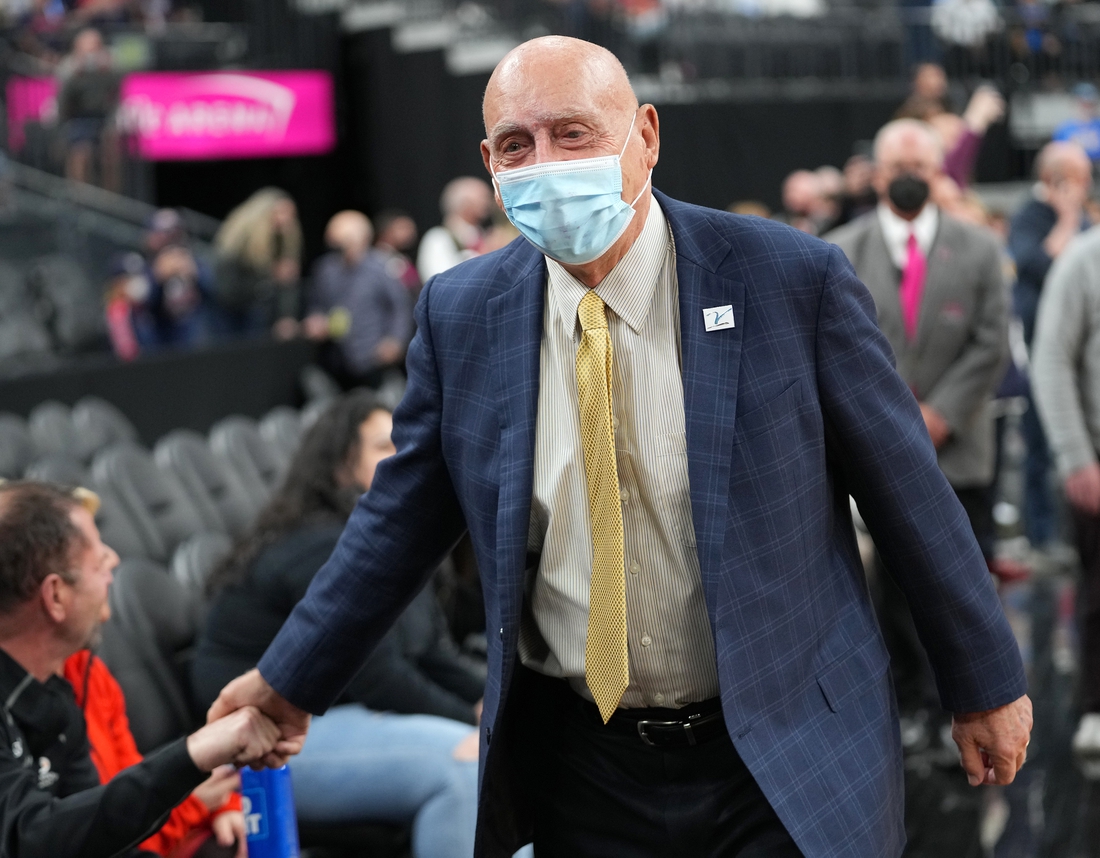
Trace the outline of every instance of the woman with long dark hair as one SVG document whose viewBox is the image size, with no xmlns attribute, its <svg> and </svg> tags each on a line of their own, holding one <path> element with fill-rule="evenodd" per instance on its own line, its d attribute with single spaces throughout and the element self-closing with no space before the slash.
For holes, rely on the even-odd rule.
<svg viewBox="0 0 1100 858">
<path fill-rule="evenodd" d="M 310 823 L 372 821 L 411 823 L 414 858 L 458 858 L 472 855 L 476 812 L 477 754 L 476 724 L 484 682 L 484 667 L 462 657 L 451 641 L 430 587 L 412 602 L 334 707 L 314 720 L 303 751 L 291 762 L 298 819 Z M 194 661 L 193 684 L 198 702 L 208 706 L 227 682 L 254 666 L 331 552 L 359 495 L 370 487 L 377 463 L 393 453 L 391 415 L 367 392 L 342 397 L 308 431 L 282 485 L 252 529 L 210 579 L 212 603 Z"/>
</svg>

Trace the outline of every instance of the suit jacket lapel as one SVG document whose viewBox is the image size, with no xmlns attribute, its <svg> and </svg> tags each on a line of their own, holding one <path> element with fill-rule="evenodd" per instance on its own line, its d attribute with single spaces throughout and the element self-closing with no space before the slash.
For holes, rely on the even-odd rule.
<svg viewBox="0 0 1100 858">
<path fill-rule="evenodd" d="M 513 283 L 503 293 L 487 301 L 487 325 L 497 391 L 501 429 L 499 456 L 500 467 L 497 524 L 498 587 L 507 588 L 522 584 L 533 482 L 535 431 L 539 386 L 540 358 L 546 273 L 542 255 L 523 242 L 512 257 L 503 264 L 502 280 Z M 505 601 L 522 597 L 522 585 L 501 594 Z"/>
<path fill-rule="evenodd" d="M 950 297 L 953 286 L 952 270 L 959 260 L 955 229 L 941 210 L 936 235 L 927 258 L 926 276 L 916 337 L 913 350 L 918 357 L 927 343 L 928 336 L 934 328 L 942 307 Z"/>
<path fill-rule="evenodd" d="M 723 261 L 730 255 L 732 246 L 696 211 L 658 194 L 676 243 L 689 482 L 697 549 L 707 601 L 713 615 L 715 589 L 725 535 L 742 338 L 746 326 L 753 322 L 746 315 L 744 281 L 728 274 L 729 265 L 717 273 Z M 703 309 L 732 304 L 735 327 L 706 332 Z"/>
<path fill-rule="evenodd" d="M 858 272 L 873 295 L 876 305 L 879 326 L 891 343 L 901 343 L 905 341 L 904 326 L 899 293 L 900 274 L 891 257 L 885 239 L 879 217 L 874 215 L 865 240 L 863 271 Z"/>
</svg>

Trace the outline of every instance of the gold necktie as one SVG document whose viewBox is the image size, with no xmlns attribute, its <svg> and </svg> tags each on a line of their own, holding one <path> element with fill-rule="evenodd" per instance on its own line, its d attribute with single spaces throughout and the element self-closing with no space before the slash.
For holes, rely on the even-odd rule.
<svg viewBox="0 0 1100 858">
<path fill-rule="evenodd" d="M 588 490 L 593 549 L 585 664 L 587 684 L 606 723 L 617 707 L 628 684 L 623 527 L 611 408 L 612 348 L 603 301 L 591 289 L 581 300 L 578 314 L 583 331 L 576 358 L 581 434 Z"/>
</svg>

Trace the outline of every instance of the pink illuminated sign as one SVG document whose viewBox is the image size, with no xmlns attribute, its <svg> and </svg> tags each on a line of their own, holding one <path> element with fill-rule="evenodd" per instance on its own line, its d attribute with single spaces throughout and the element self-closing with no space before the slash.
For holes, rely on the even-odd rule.
<svg viewBox="0 0 1100 858">
<path fill-rule="evenodd" d="M 150 160 L 197 160 L 319 154 L 330 151 L 336 145 L 332 79 L 328 73 L 316 71 L 258 72 L 225 72 L 205 73 L 134 73 L 123 78 L 119 122 L 121 130 L 131 141 L 137 155 Z M 23 147 L 24 126 L 27 121 L 53 122 L 56 114 L 56 84 L 54 79 L 12 77 L 7 86 L 9 142 L 14 152 Z"/>
<path fill-rule="evenodd" d="M 328 73 L 314 71 L 285 72 L 137 73 L 127 76 L 122 83 L 120 118 L 121 128 L 135 140 L 138 155 L 151 160 L 186 160 L 316 154 L 330 151 L 335 144 L 332 79 Z"/>
<path fill-rule="evenodd" d="M 25 126 L 27 122 L 52 123 L 56 118 L 56 106 L 57 84 L 53 77 L 28 77 L 14 76 L 8 79 L 6 87 L 7 114 L 9 141 L 9 148 L 14 152 L 22 151 L 25 141 Z"/>
</svg>

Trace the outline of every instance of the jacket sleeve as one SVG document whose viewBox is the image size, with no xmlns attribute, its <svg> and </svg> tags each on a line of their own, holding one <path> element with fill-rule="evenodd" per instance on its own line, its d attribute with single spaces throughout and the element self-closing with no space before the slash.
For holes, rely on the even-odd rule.
<svg viewBox="0 0 1100 858">
<path fill-rule="evenodd" d="M 407 361 L 409 380 L 406 394 L 394 414 L 393 438 L 398 453 L 380 463 L 370 492 L 364 495 L 354 510 L 329 561 L 320 571 L 258 664 L 260 672 L 279 693 L 299 707 L 320 714 L 336 700 L 372 650 L 465 530 L 465 522 L 442 452 L 443 395 L 435 362 L 430 311 L 434 280 L 425 287 L 417 307 L 418 331 L 410 346 Z"/>
<path fill-rule="evenodd" d="M 937 410 L 954 431 L 964 429 L 986 405 L 1002 376 L 1008 357 L 1008 311 L 1007 292 L 1001 272 L 999 253 L 991 239 L 985 246 L 980 268 L 982 276 L 976 301 L 968 340 L 962 351 L 925 397 L 926 402 Z"/>
<path fill-rule="evenodd" d="M 1085 354 L 1096 347 L 1090 343 L 1089 322 L 1096 315 L 1090 300 L 1100 274 L 1088 253 L 1078 245 L 1062 255 L 1053 267 L 1040 300 L 1033 350 L 1033 376 L 1032 391 L 1052 449 L 1056 454 L 1058 469 L 1063 477 L 1096 461 L 1096 454 L 1088 426 L 1088 420 L 1082 400 L 1085 388 L 1079 375 L 1084 369 Z"/>
<path fill-rule="evenodd" d="M 33 768 L 25 768 L 11 755 L 8 743 L 0 748 L 0 854 L 21 858 L 108 858 L 137 843 L 162 824 L 171 808 L 207 776 L 195 767 L 187 752 L 185 739 L 179 739 L 147 757 L 143 762 L 122 771 L 107 783 L 60 799 L 38 789 Z"/>
<path fill-rule="evenodd" d="M 953 712 L 984 711 L 1013 701 L 1026 693 L 1026 680 L 1017 644 L 1001 608 L 965 512 L 941 472 L 915 400 L 894 369 L 890 346 L 876 325 L 872 299 L 838 249 L 832 250 L 821 292 L 817 328 L 817 381 L 827 440 L 827 454 L 853 496 L 890 571 L 908 600 L 917 630 L 932 665 L 943 707 Z"/>
</svg>

